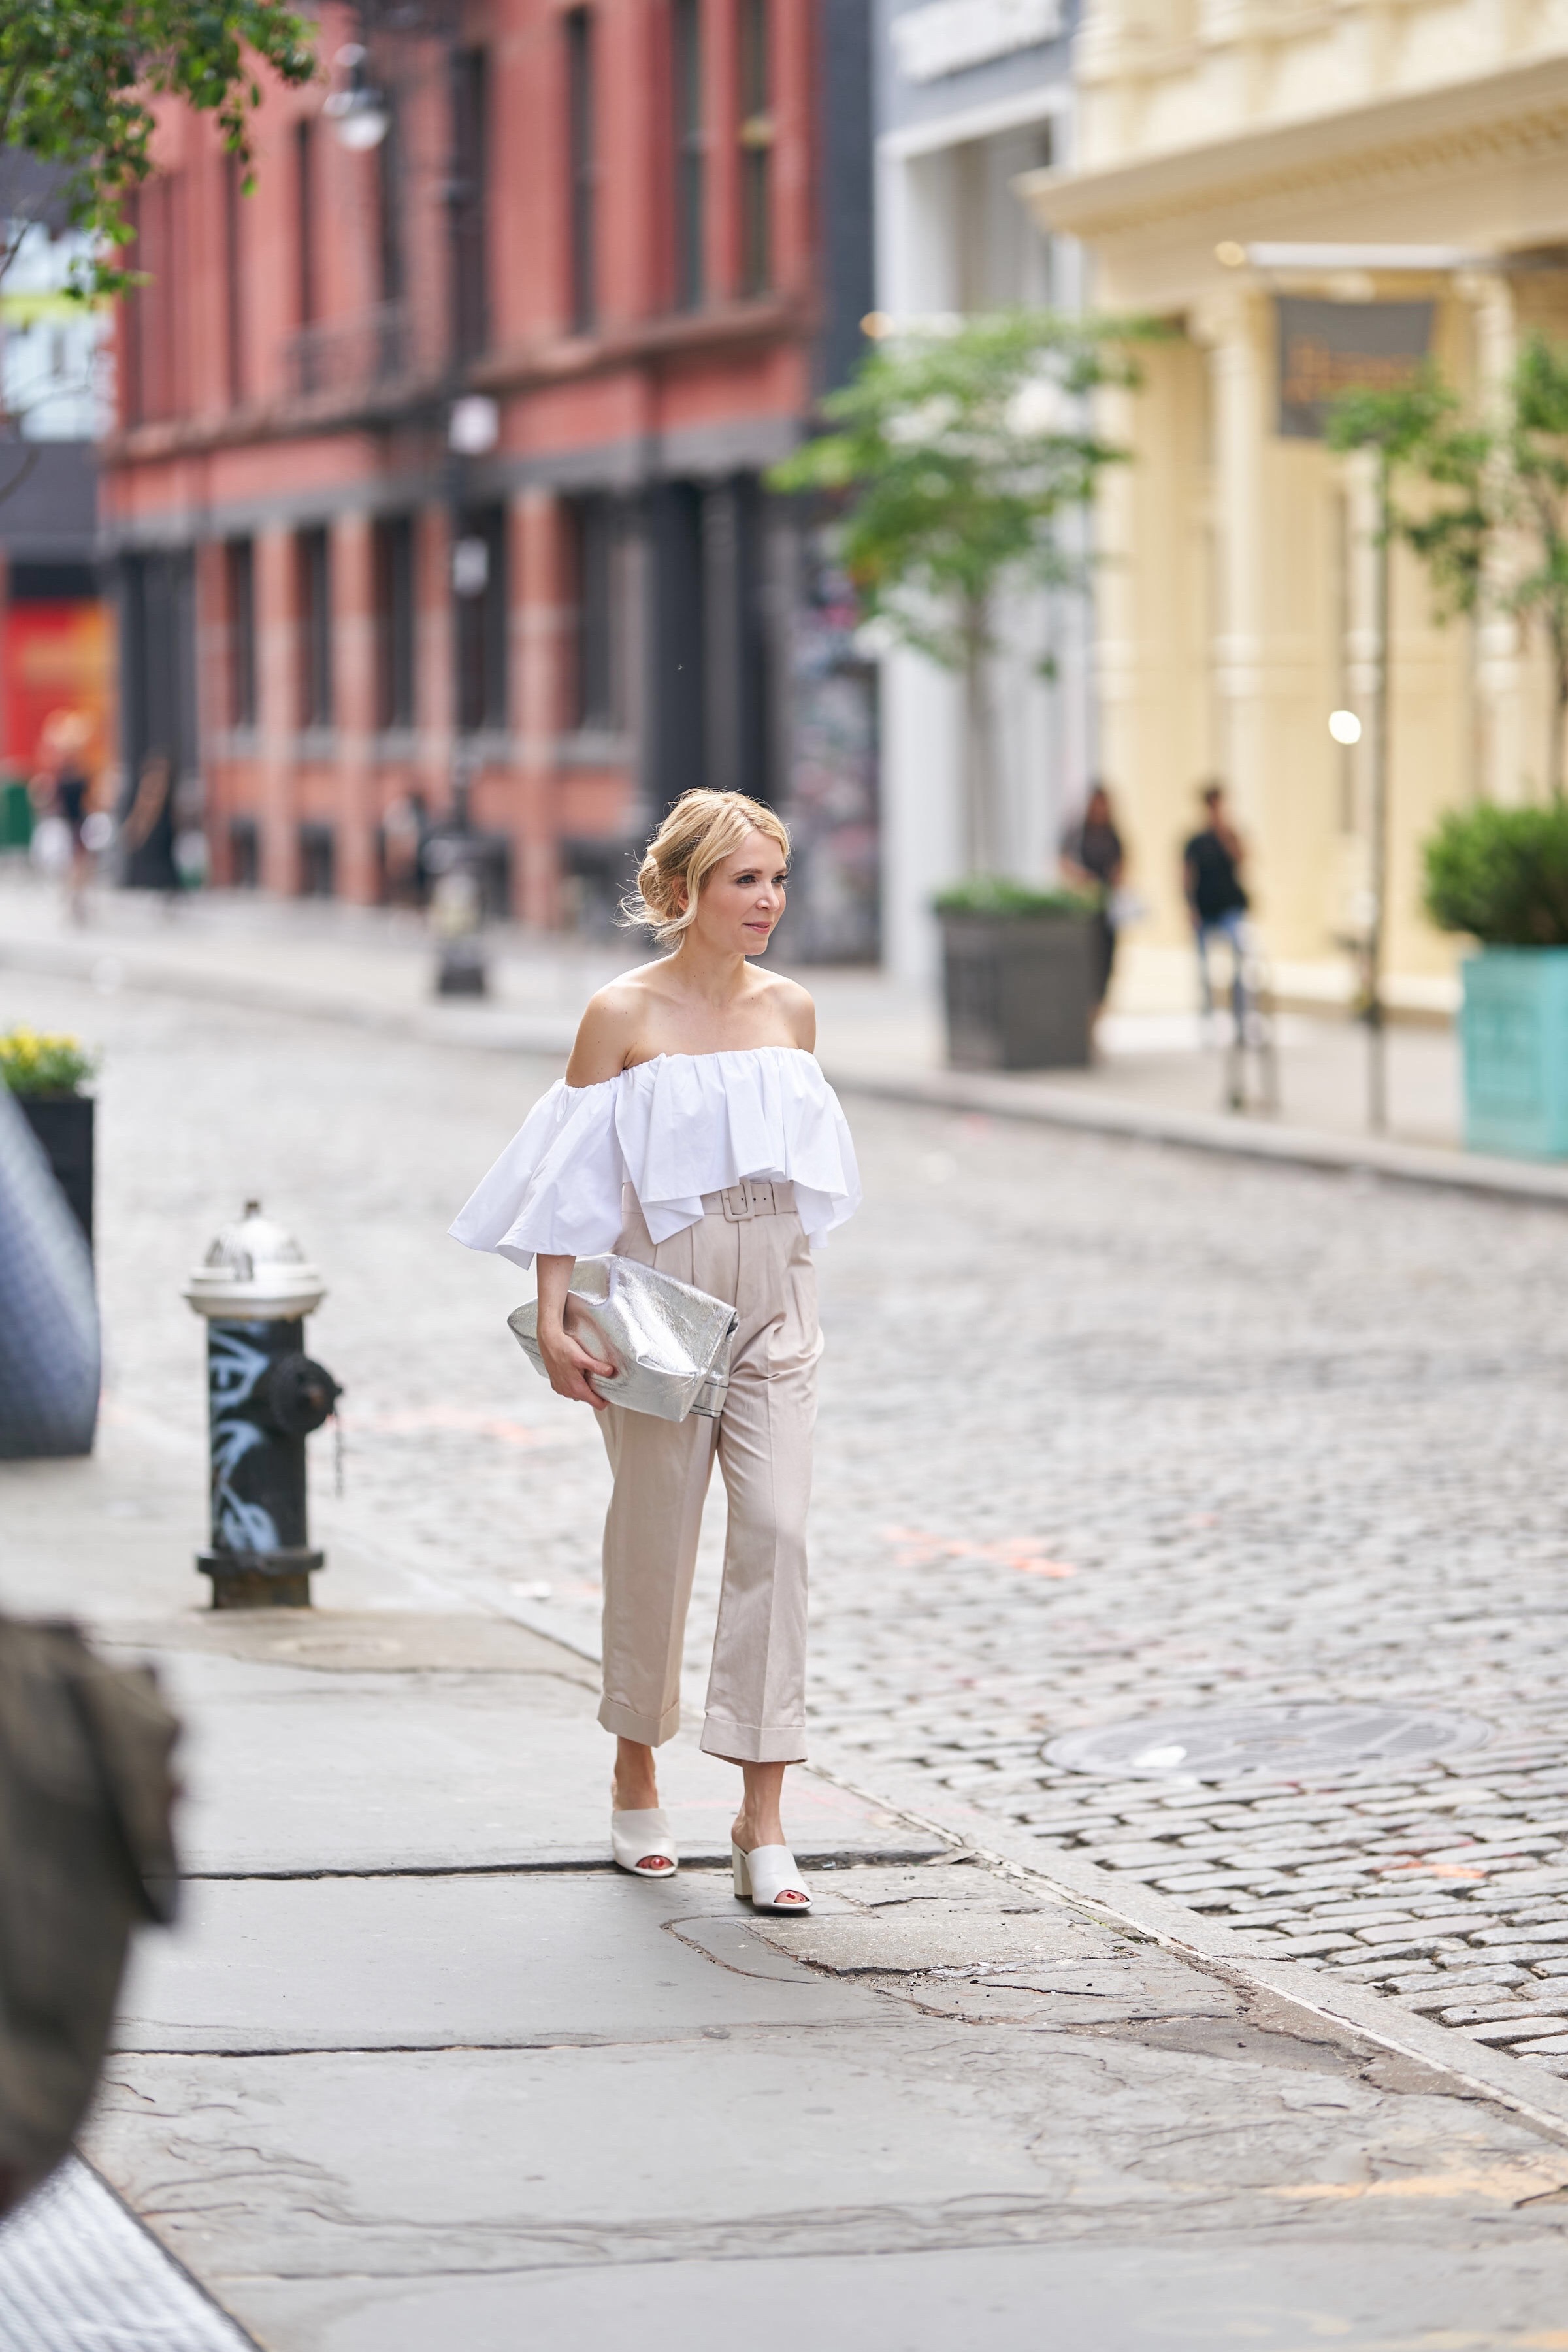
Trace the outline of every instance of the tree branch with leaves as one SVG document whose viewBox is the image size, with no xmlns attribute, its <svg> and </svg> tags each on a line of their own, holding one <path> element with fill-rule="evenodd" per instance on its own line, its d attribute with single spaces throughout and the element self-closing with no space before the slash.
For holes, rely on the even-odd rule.
<svg viewBox="0 0 1568 2352">
<path fill-rule="evenodd" d="M 248 122 L 261 99 L 264 72 L 295 86 L 310 80 L 316 69 L 313 27 L 278 0 L 16 0 L 0 10 L 0 145 L 33 157 L 50 170 L 64 220 L 91 239 L 91 257 L 74 284 L 82 296 L 113 294 L 132 281 L 118 257 L 132 237 L 127 199 L 151 171 L 156 101 L 169 96 L 216 119 L 229 151 L 249 164 Z M 0 223 L 0 277 L 11 257 L 18 231 Z"/>
</svg>

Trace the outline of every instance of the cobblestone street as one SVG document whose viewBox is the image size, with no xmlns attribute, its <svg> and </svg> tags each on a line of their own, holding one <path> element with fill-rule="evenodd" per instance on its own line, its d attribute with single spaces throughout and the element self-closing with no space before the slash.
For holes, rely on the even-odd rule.
<svg viewBox="0 0 1568 2352">
<path fill-rule="evenodd" d="M 1568 1754 L 1563 1747 L 1568 1229 L 1561 1213 L 849 1099 L 868 1204 L 820 1261 L 827 1340 L 815 1517 L 813 1706 L 868 1787 L 896 1764 L 1103 1867 L 1245 1930 L 1254 1949 L 1342 1972 L 1534 2067 L 1568 2074 Z M 163 1449 L 201 1511 L 201 1334 L 178 1297 L 188 1265 L 248 1192 L 295 1229 L 331 1285 L 310 1342 L 346 1385 L 346 1492 L 331 1496 L 330 1433 L 315 1441 L 318 1534 L 347 1537 L 463 1594 L 592 1646 L 605 1464 L 588 1413 L 553 1401 L 503 1328 L 527 1281 L 446 1241 L 445 1224 L 554 1069 L 474 1050 L 379 1040 L 334 1026 L 8 975 L 7 1016 L 74 1030 L 106 1046 L 100 1137 L 100 1258 L 112 1439 Z M 1043 1762 L 1041 1747 L 1071 1728 L 1243 1702 L 1375 1700 L 1462 1711 L 1491 1727 L 1485 1747 L 1329 1780 L 1105 1779 Z M 721 1511 L 714 1503 L 693 1616 L 691 1663 L 700 1669 L 710 1633 Z"/>
</svg>

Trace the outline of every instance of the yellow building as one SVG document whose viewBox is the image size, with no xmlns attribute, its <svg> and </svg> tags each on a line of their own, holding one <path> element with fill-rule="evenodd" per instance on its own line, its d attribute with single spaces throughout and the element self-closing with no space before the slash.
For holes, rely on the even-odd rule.
<svg viewBox="0 0 1568 2352">
<path fill-rule="evenodd" d="M 1350 940 L 1366 915 L 1369 741 L 1342 751 L 1327 731 L 1333 709 L 1366 709 L 1374 650 L 1370 478 L 1363 462 L 1331 457 L 1297 406 L 1352 360 L 1422 340 L 1453 382 L 1483 399 L 1532 325 L 1568 339 L 1568 13 L 1545 0 L 1088 0 L 1077 58 L 1079 104 L 1075 160 L 1016 184 L 1043 226 L 1084 241 L 1096 308 L 1158 314 L 1177 331 L 1148 355 L 1143 392 L 1118 399 L 1111 427 L 1136 457 L 1110 476 L 1103 503 L 1097 601 L 1102 764 L 1136 847 L 1139 886 L 1154 908 L 1129 965 L 1132 990 L 1147 999 L 1186 951 L 1176 860 L 1204 777 L 1225 781 L 1250 846 L 1255 905 L 1283 996 L 1332 1000 L 1350 992 Z M 1393 577 L 1389 1003 L 1415 1013 L 1453 1004 L 1455 943 L 1433 933 L 1419 913 L 1419 845 L 1441 809 L 1478 794 L 1509 802 L 1543 789 L 1549 694 L 1542 650 L 1497 611 L 1440 627 L 1415 560 L 1400 555 Z"/>
</svg>

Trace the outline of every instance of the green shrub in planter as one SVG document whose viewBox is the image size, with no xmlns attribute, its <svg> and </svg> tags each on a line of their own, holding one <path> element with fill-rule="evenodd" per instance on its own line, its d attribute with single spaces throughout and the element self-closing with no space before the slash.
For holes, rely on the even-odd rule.
<svg viewBox="0 0 1568 2352">
<path fill-rule="evenodd" d="M 1463 1055 L 1466 1144 L 1471 1149 L 1538 1159 L 1568 1158 L 1568 802 L 1503 808 L 1485 803 L 1447 814 L 1426 848 L 1426 906 L 1437 927 L 1476 938 L 1481 951 L 1465 960 L 1460 1030 Z"/>
<path fill-rule="evenodd" d="M 1438 929 L 1470 934 L 1486 946 L 1568 947 L 1568 803 L 1567 800 L 1541 806 L 1503 807 L 1487 803 L 1447 814 L 1426 846 L 1426 906 Z"/>
<path fill-rule="evenodd" d="M 934 902 L 938 913 L 978 914 L 1014 918 L 1091 914 L 1098 910 L 1099 900 L 1090 894 L 1058 887 L 1041 887 L 1002 876 L 972 876 L 943 889 Z"/>
</svg>

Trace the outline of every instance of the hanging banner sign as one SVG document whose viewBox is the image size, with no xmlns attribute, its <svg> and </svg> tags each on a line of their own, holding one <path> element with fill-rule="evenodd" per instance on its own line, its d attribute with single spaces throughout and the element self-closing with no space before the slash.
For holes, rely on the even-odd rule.
<svg viewBox="0 0 1568 2352">
<path fill-rule="evenodd" d="M 1429 352 L 1435 306 L 1432 301 L 1351 303 L 1283 296 L 1278 299 L 1279 362 L 1279 433 L 1285 437 L 1321 439 L 1328 408 L 1334 399 L 1352 389 L 1384 391 L 1405 388 L 1415 378 Z"/>
</svg>

